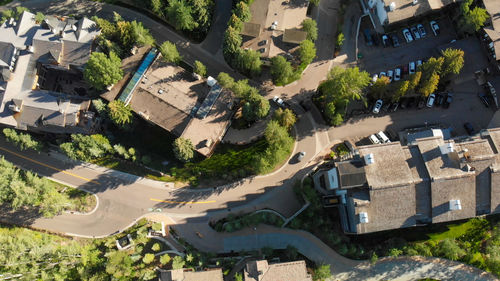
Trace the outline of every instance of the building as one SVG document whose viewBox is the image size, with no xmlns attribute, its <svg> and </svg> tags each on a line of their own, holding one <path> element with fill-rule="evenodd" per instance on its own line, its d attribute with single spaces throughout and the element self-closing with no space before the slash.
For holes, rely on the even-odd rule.
<svg viewBox="0 0 500 281">
<path fill-rule="evenodd" d="M 133 110 L 146 120 L 170 132 L 176 136 L 189 139 L 199 153 L 205 156 L 210 156 L 218 143 L 222 139 L 230 125 L 232 114 L 233 94 L 222 89 L 215 79 L 210 78 L 206 81 L 194 78 L 193 74 L 178 66 L 163 61 L 160 55 L 153 50 L 148 53 L 136 72 L 123 89 L 118 99 L 131 106 Z M 107 97 L 113 100 L 114 97 Z"/>
<path fill-rule="evenodd" d="M 307 37 L 307 33 L 301 29 L 302 21 L 307 18 L 307 13 L 308 1 L 302 0 L 284 1 L 262 0 L 255 0 L 250 7 L 252 16 L 249 22 L 245 22 L 240 33 L 243 37 L 243 41 L 242 48 L 255 50 L 260 52 L 262 57 L 266 58 L 270 58 L 282 53 L 286 53 L 290 52 L 300 44 Z"/>
<path fill-rule="evenodd" d="M 398 142 L 358 147 L 359 156 L 353 160 L 336 163 L 334 169 L 318 171 L 313 177 L 316 187 L 328 191 L 325 193 L 339 196 L 341 200 L 338 206 L 344 232 L 359 234 L 465 219 L 485 214 L 500 213 L 500 176 L 500 128 L 482 131 L 480 135 L 472 138 L 459 138 L 444 140 L 442 135 L 419 138 L 405 146 Z M 355 162 L 356 172 L 346 174 L 355 176 L 346 178 L 345 167 L 351 167 Z M 351 184 L 354 178 L 357 184 Z"/>
<path fill-rule="evenodd" d="M 455 0 L 366 0 L 365 5 L 369 10 L 372 17 L 376 18 L 380 25 L 387 26 L 397 24 L 411 19 L 414 20 L 418 18 L 440 10 L 449 5 L 456 2 Z"/>
<path fill-rule="evenodd" d="M 273 263 L 269 264 L 266 260 L 260 260 L 258 261 L 251 261 L 247 263 L 244 272 L 244 280 L 247 281 L 312 281 L 312 278 L 308 272 L 307 273 L 306 264 L 303 260 L 299 261 L 280 263 Z"/>
<path fill-rule="evenodd" d="M 162 281 L 201 281 L 199 280 L 208 281 L 223 281 L 223 276 L 221 268 L 215 268 L 213 269 L 208 269 L 204 271 L 192 271 L 192 269 L 163 270 L 160 269 L 160 276 L 159 280 Z"/>
<path fill-rule="evenodd" d="M 483 40 L 485 43 L 488 54 L 488 58 L 496 70 L 500 72 L 500 8 L 500 4 L 498 0 L 483 0 L 484 6 L 490 17 L 488 20 L 487 24 L 483 29 Z"/>
<path fill-rule="evenodd" d="M 49 16 L 41 23 L 36 23 L 34 14 L 25 11 L 17 21 L 11 18 L 0 26 L 0 95 L 2 99 L 0 105 L 0 123 L 4 125 L 14 127 L 18 129 L 55 133 L 90 133 L 94 127 L 93 113 L 88 111 L 90 103 L 89 99 L 85 97 L 87 84 L 83 82 L 83 68 L 90 55 L 94 39 L 99 33 L 94 22 L 86 18 L 78 20 L 60 18 Z"/>
</svg>

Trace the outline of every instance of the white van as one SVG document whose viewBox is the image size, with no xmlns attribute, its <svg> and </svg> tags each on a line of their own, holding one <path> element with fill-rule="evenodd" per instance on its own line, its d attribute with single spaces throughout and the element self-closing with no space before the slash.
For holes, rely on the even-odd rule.
<svg viewBox="0 0 500 281">
<path fill-rule="evenodd" d="M 369 138 L 370 141 L 374 144 L 380 144 L 380 142 L 378 138 L 374 135 L 372 134 Z"/>
<path fill-rule="evenodd" d="M 388 137 L 387 137 L 383 131 L 381 131 L 377 133 L 376 136 L 384 143 L 389 143 L 391 142 Z"/>
</svg>

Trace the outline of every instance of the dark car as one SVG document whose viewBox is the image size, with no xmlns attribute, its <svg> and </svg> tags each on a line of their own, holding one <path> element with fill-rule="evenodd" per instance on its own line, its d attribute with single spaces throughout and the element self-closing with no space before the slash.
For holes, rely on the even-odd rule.
<svg viewBox="0 0 500 281">
<path fill-rule="evenodd" d="M 396 34 L 392 34 L 391 37 L 391 39 L 393 47 L 399 47 L 400 45 L 398 37 Z"/>
<path fill-rule="evenodd" d="M 489 107 L 489 105 L 490 105 L 488 100 L 486 94 L 482 93 L 478 93 L 478 96 L 481 101 L 485 106 L 485 107 Z"/>
<path fill-rule="evenodd" d="M 368 46 L 372 46 L 373 44 L 373 42 L 371 34 L 369 29 L 365 29 L 363 32 L 365 39 L 366 45 Z"/>
<path fill-rule="evenodd" d="M 384 34 L 380 37 L 382 38 L 382 43 L 384 47 L 388 47 L 390 45 L 389 38 L 386 34 Z"/>
<path fill-rule="evenodd" d="M 416 99 L 414 97 L 410 97 L 408 100 L 408 101 L 406 105 L 407 108 L 410 108 L 414 106 L 415 102 Z"/>
<path fill-rule="evenodd" d="M 443 104 L 446 94 L 444 93 L 438 93 L 436 99 L 435 105 L 437 106 L 441 106 Z"/>
<path fill-rule="evenodd" d="M 452 93 L 448 93 L 447 92 L 446 97 L 443 103 L 443 108 L 449 108 L 449 107 L 453 100 L 453 95 Z"/>
<path fill-rule="evenodd" d="M 472 125 L 468 122 L 466 122 L 465 124 L 464 122 L 464 127 L 467 132 L 469 135 L 473 135 L 475 132 L 475 131 Z"/>
</svg>

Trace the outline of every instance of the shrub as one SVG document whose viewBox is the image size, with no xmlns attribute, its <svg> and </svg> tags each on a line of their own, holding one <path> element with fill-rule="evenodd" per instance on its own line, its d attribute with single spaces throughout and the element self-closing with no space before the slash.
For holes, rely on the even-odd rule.
<svg viewBox="0 0 500 281">
<path fill-rule="evenodd" d="M 3 129 L 3 133 L 8 141 L 14 143 L 20 150 L 24 150 L 31 149 L 37 151 L 41 151 L 42 147 L 43 147 L 41 143 L 33 139 L 32 138 L 30 134 L 24 133 L 18 133 L 16 130 L 8 128 L 4 128 L 6 129 Z"/>
</svg>

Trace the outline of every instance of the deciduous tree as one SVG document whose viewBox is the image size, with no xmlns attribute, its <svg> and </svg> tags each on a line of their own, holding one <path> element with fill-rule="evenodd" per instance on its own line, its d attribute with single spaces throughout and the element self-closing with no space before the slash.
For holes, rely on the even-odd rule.
<svg viewBox="0 0 500 281">
<path fill-rule="evenodd" d="M 323 281 L 331 277 L 331 273 L 330 266 L 328 265 L 319 265 L 314 271 L 314 279 Z"/>
<path fill-rule="evenodd" d="M 197 27 L 198 24 L 192 15 L 192 9 L 190 5 L 184 0 L 169 0 L 169 5 L 166 9 L 167 20 L 168 19 L 170 23 L 174 25 L 176 29 L 181 30 L 190 31 Z"/>
<path fill-rule="evenodd" d="M 159 48 L 163 58 L 166 62 L 174 63 L 178 64 L 182 59 L 182 58 L 179 53 L 175 44 L 169 41 L 165 41 Z"/>
<path fill-rule="evenodd" d="M 311 63 L 316 56 L 316 48 L 313 42 L 309 40 L 305 40 L 300 43 L 299 52 L 299 56 L 301 63 L 307 65 Z"/>
<path fill-rule="evenodd" d="M 464 51 L 460 49 L 456 49 L 448 48 L 442 52 L 442 53 L 444 59 L 441 76 L 444 77 L 451 74 L 459 74 L 462 69 L 464 65 Z"/>
<path fill-rule="evenodd" d="M 108 110 L 110 118 L 114 124 L 115 124 L 120 127 L 123 127 L 128 125 L 132 123 L 132 117 L 133 117 L 131 108 L 120 100 L 112 100 L 108 105 Z"/>
<path fill-rule="evenodd" d="M 114 84 L 120 80 L 123 76 L 123 72 L 121 68 L 121 60 L 114 52 L 110 52 L 109 57 L 106 54 L 98 52 L 93 52 L 90 56 L 85 68 L 84 73 L 84 77 L 87 82 L 92 85 L 95 89 L 99 90 L 103 90 L 108 86 Z"/>
<path fill-rule="evenodd" d="M 272 57 L 271 60 L 271 64 L 270 71 L 273 78 L 273 82 L 277 85 L 282 85 L 287 84 L 288 79 L 291 77 L 293 73 L 293 69 L 290 62 L 289 62 L 282 56 L 277 55 L 279 56 Z"/>
<path fill-rule="evenodd" d="M 248 22 L 251 18 L 251 12 L 249 6 L 243 1 L 241 1 L 237 3 L 233 11 L 233 15 L 234 14 L 243 22 Z"/>
<path fill-rule="evenodd" d="M 371 96 L 375 99 L 380 99 L 386 97 L 388 92 L 388 86 L 390 82 L 388 77 L 385 76 L 381 76 L 383 77 L 378 78 L 376 82 L 373 83 L 369 90 Z"/>
<path fill-rule="evenodd" d="M 194 72 L 202 77 L 206 77 L 207 73 L 207 70 L 205 65 L 201 62 L 197 60 L 195 60 L 194 67 Z"/>
<path fill-rule="evenodd" d="M 181 256 L 176 256 L 173 258 L 172 265 L 172 269 L 182 269 L 184 267 L 185 263 L 185 262 Z"/>
<path fill-rule="evenodd" d="M 194 158 L 194 147 L 191 141 L 191 140 L 180 137 L 174 141 L 173 148 L 174 153 L 177 159 L 183 162 L 188 162 Z"/>
<path fill-rule="evenodd" d="M 290 130 L 293 125 L 294 125 L 296 121 L 296 117 L 292 110 L 288 109 L 288 108 L 284 110 L 280 108 L 274 112 L 274 119 L 278 121 L 280 125 Z"/>
<path fill-rule="evenodd" d="M 426 97 L 433 93 L 437 89 L 439 82 L 439 76 L 437 73 L 433 73 L 428 80 L 423 80 L 421 83 L 421 85 L 419 91 L 424 97 Z"/>
<path fill-rule="evenodd" d="M 228 74 L 224 72 L 220 72 L 218 76 L 217 77 L 218 82 L 222 87 L 227 88 L 232 88 L 234 83 L 235 83 L 234 79 Z"/>
<path fill-rule="evenodd" d="M 471 6 L 474 0 L 464 0 L 461 4 L 460 8 L 462 13 L 461 18 L 459 22 L 459 26 L 461 31 L 472 34 L 480 29 L 485 23 L 487 19 L 488 21 L 489 16 L 487 12 L 484 8 L 479 7 L 475 7 L 471 10 Z"/>
<path fill-rule="evenodd" d="M 310 18 L 307 18 L 303 20 L 302 25 L 302 30 L 306 32 L 307 34 L 307 39 L 312 41 L 316 41 L 318 34 L 317 24 L 316 21 Z"/>
</svg>

